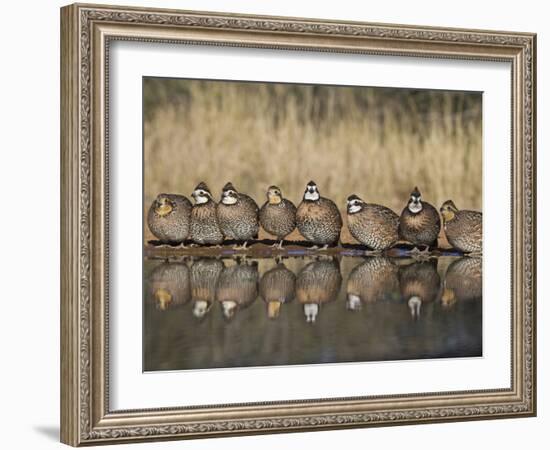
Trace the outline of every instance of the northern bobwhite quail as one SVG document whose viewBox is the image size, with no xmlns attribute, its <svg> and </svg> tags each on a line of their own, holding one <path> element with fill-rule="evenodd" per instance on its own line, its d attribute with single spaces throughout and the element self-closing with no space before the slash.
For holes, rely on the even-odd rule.
<svg viewBox="0 0 550 450">
<path fill-rule="evenodd" d="M 321 245 L 326 249 L 329 245 L 333 245 L 338 243 L 342 226 L 342 219 L 338 208 L 334 202 L 327 198 L 321 197 L 317 186 L 312 180 L 307 184 L 303 199 L 297 209 L 296 218 L 297 228 L 305 239 L 316 246 Z"/>
<path fill-rule="evenodd" d="M 279 315 L 281 304 L 285 304 L 290 302 L 294 299 L 295 293 L 295 289 L 296 277 L 293 272 L 286 267 L 281 261 L 273 268 L 264 273 L 261 278 L 259 287 L 260 295 L 263 300 L 267 305 L 268 318 L 272 319 L 276 319 Z"/>
<path fill-rule="evenodd" d="M 390 258 L 382 257 L 369 257 L 361 263 L 354 267 L 349 274 L 347 282 L 347 295 L 346 308 L 353 311 L 361 309 L 362 304 L 371 303 L 387 300 L 393 300 L 399 297 L 400 293 L 399 276 L 399 268 Z"/>
<path fill-rule="evenodd" d="M 482 297 L 482 259 L 478 257 L 463 257 L 452 262 L 447 269 L 443 283 L 442 306 L 447 308 L 453 305 L 458 301 L 467 301 L 480 300 Z"/>
<path fill-rule="evenodd" d="M 438 211 L 430 204 L 422 200 L 421 194 L 416 186 L 411 193 L 409 201 L 407 205 L 403 210 L 400 217 L 399 228 L 399 233 L 401 237 L 416 246 L 425 246 L 427 251 L 430 246 L 436 246 L 441 226 L 441 221 Z"/>
<path fill-rule="evenodd" d="M 482 213 L 477 211 L 467 210 L 459 210 L 451 200 L 448 200 L 441 205 L 440 211 L 443 218 L 443 224 L 446 237 L 450 244 L 456 249 L 463 252 L 473 252 L 478 253 L 482 251 Z"/>
<path fill-rule="evenodd" d="M 418 319 L 420 315 L 421 305 L 433 302 L 438 298 L 441 288 L 441 280 L 437 270 L 438 259 L 429 259 L 431 260 L 417 262 L 401 267 L 399 274 L 401 295 L 407 304 L 413 319 Z"/>
<path fill-rule="evenodd" d="M 398 230 L 399 228 L 399 216 L 390 209 L 382 205 L 366 203 L 356 195 L 350 195 L 347 200 L 347 216 L 348 228 L 351 234 L 356 240 L 374 250 L 383 251 L 393 246 L 399 238 Z"/>
<path fill-rule="evenodd" d="M 296 298 L 303 306 L 307 322 L 311 323 L 315 322 L 318 314 L 320 305 L 335 300 L 340 290 L 342 281 L 338 260 L 332 258 L 329 260 L 319 260 L 311 262 L 300 270 L 297 276 L 296 287 Z"/>
<path fill-rule="evenodd" d="M 270 186 L 267 191 L 267 200 L 261 208 L 259 215 L 260 223 L 264 230 L 270 234 L 275 236 L 279 242 L 277 248 L 281 249 L 285 237 L 291 233 L 296 228 L 296 207 L 290 200 L 283 198 L 280 188 L 276 186 Z"/>
<path fill-rule="evenodd" d="M 257 204 L 250 196 L 238 192 L 231 183 L 227 183 L 222 190 L 222 195 L 217 210 L 217 215 L 220 228 L 224 236 L 228 239 L 243 242 L 242 246 L 237 248 L 245 249 L 248 241 L 257 237 L 259 229 L 259 222 L 258 215 L 259 209 Z"/>
<path fill-rule="evenodd" d="M 214 258 L 201 258 L 193 262 L 190 269 L 191 291 L 191 297 L 193 308 L 193 315 L 199 319 L 203 319 L 209 311 L 213 304 L 216 298 L 216 289 L 219 278 L 224 268 L 224 264 L 221 260 Z"/>
<path fill-rule="evenodd" d="M 149 208 L 147 219 L 148 226 L 152 234 L 163 243 L 180 243 L 186 240 L 189 234 L 190 226 L 190 216 L 192 207 L 191 203 L 185 196 L 174 194 L 159 194 Z"/>
<path fill-rule="evenodd" d="M 185 263 L 181 263 L 165 262 L 155 267 L 148 277 L 150 298 L 157 308 L 163 311 L 174 306 L 183 305 L 189 301 L 191 297 L 189 269 Z"/>
<path fill-rule="evenodd" d="M 247 307 L 255 301 L 258 295 L 258 270 L 257 263 L 245 264 L 235 264 L 230 266 L 226 266 L 221 274 L 217 284 L 216 295 L 217 301 L 221 304 L 224 318 L 228 320 L 232 319 L 237 311 Z"/>
<path fill-rule="evenodd" d="M 218 245 L 223 242 L 223 235 L 220 228 L 217 217 L 217 206 L 207 185 L 203 182 L 200 182 L 192 193 L 195 202 L 191 211 L 191 216 L 190 237 L 192 241 L 198 244 L 207 244 Z"/>
</svg>

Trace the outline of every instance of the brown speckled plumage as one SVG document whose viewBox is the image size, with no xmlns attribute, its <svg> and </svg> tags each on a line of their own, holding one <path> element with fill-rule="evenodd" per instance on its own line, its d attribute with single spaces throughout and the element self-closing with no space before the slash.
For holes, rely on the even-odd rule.
<svg viewBox="0 0 550 450">
<path fill-rule="evenodd" d="M 220 276 L 217 284 L 216 297 L 217 301 L 221 303 L 230 302 L 234 303 L 236 309 L 241 309 L 247 307 L 255 301 L 258 295 L 258 273 L 257 264 L 235 264 L 230 266 L 226 266 Z"/>
<path fill-rule="evenodd" d="M 444 281 L 444 292 L 443 297 L 446 302 L 480 300 L 482 296 L 482 258 L 463 257 L 452 262 L 447 269 Z"/>
<path fill-rule="evenodd" d="M 437 259 L 432 259 L 428 261 L 415 262 L 406 266 L 401 267 L 399 274 L 401 295 L 406 302 L 412 297 L 418 297 L 422 303 L 428 303 L 436 300 L 440 292 L 441 282 L 440 277 L 437 271 Z"/>
<path fill-rule="evenodd" d="M 374 250 L 384 250 L 389 248 L 394 245 L 399 238 L 398 230 L 399 228 L 399 216 L 389 208 L 381 205 L 365 203 L 358 196 L 349 196 L 348 201 L 347 217 L 349 231 L 356 240 Z M 354 211 L 355 208 L 361 208 L 357 211 Z"/>
<path fill-rule="evenodd" d="M 338 243 L 342 226 L 342 219 L 337 206 L 332 200 L 320 196 L 315 200 L 309 200 L 305 198 L 310 186 L 314 186 L 317 193 L 317 189 L 314 183 L 310 182 L 303 199 L 297 209 L 296 218 L 297 228 L 306 240 L 315 244 L 324 245 L 330 245 Z"/>
<path fill-rule="evenodd" d="M 411 199 L 408 204 L 403 210 L 400 217 L 399 228 L 399 233 L 401 237 L 415 245 L 419 245 L 428 246 L 437 245 L 437 241 L 441 227 L 441 220 L 438 211 L 430 204 L 424 201 L 420 201 L 420 193 L 417 188 L 411 193 Z M 413 196 L 418 199 L 418 204 L 421 204 L 422 209 L 418 212 L 413 212 L 409 209 L 411 205 Z"/>
<path fill-rule="evenodd" d="M 259 229 L 259 221 L 258 216 L 259 208 L 255 201 L 249 196 L 235 191 L 237 200 L 235 204 L 228 205 L 221 202 L 218 204 L 217 211 L 218 221 L 223 235 L 228 239 L 232 239 L 242 241 L 246 241 L 257 237 Z M 229 182 L 224 188 L 224 190 L 229 189 L 235 190 Z"/>
<path fill-rule="evenodd" d="M 195 190 L 195 192 L 200 189 L 208 194 L 203 198 L 207 198 L 206 203 L 197 203 L 192 207 L 191 216 L 190 237 L 196 244 L 221 244 L 223 241 L 223 235 L 220 228 L 217 217 L 217 205 L 213 200 L 209 190 L 205 183 L 200 183 Z"/>
<path fill-rule="evenodd" d="M 335 300 L 341 288 L 342 278 L 340 273 L 339 264 L 335 258 L 330 260 L 320 260 L 311 262 L 301 269 L 297 275 L 296 288 L 296 299 L 303 304 L 311 303 L 320 304 Z"/>
<path fill-rule="evenodd" d="M 190 201 L 185 196 L 174 194 L 160 194 L 151 205 L 148 212 L 147 220 L 148 226 L 152 234 L 162 242 L 182 242 L 188 237 L 190 228 L 190 215 L 192 206 Z M 164 215 L 159 214 L 157 210 L 162 200 L 168 203 L 172 209 L 168 214 Z"/>
<path fill-rule="evenodd" d="M 194 205 L 191 214 L 191 231 L 190 236 L 193 242 L 200 244 L 220 244 L 224 239 L 217 220 L 217 206 L 214 202 L 210 201 L 208 203 L 199 205 Z"/>
<path fill-rule="evenodd" d="M 261 225 L 267 233 L 275 236 L 278 240 L 282 240 L 296 228 L 296 207 L 291 201 L 282 197 L 279 189 L 275 186 L 271 186 L 268 191 L 268 199 L 270 194 L 274 200 L 273 202 L 268 201 L 264 203 L 260 210 L 259 217 Z"/>
<path fill-rule="evenodd" d="M 393 263 L 391 259 L 383 257 L 369 257 L 363 262 L 354 267 L 350 273 L 347 282 L 347 289 L 348 303 L 353 305 L 354 298 L 358 299 L 362 303 L 370 303 L 387 300 L 397 300 L 400 296 L 399 276 L 398 275 L 399 269 L 397 265 Z M 354 307 L 349 309 L 356 309 Z"/>
<path fill-rule="evenodd" d="M 191 297 L 193 304 L 193 314 L 200 319 L 204 318 L 212 306 L 216 298 L 216 291 L 218 280 L 224 268 L 223 261 L 213 258 L 202 258 L 195 261 L 190 268 L 191 292 Z"/>
<path fill-rule="evenodd" d="M 159 309 L 164 310 L 170 307 L 187 303 L 191 299 L 190 276 L 189 269 L 185 263 L 170 263 L 166 262 L 155 267 L 150 274 L 148 278 L 150 291 L 149 298 Z"/>
<path fill-rule="evenodd" d="M 216 290 L 218 279 L 224 268 L 224 264 L 221 260 L 213 258 L 202 258 L 195 261 L 192 265 L 190 270 L 191 290 L 191 294 L 193 302 L 200 301 L 204 301 L 211 304 L 215 299 L 216 295 Z"/>
<path fill-rule="evenodd" d="M 463 252 L 482 252 L 482 212 L 467 210 L 458 210 L 452 201 L 446 201 L 441 208 L 441 211 L 443 216 L 444 228 L 447 239 L 454 248 Z"/>
<path fill-rule="evenodd" d="M 278 304 L 271 310 L 268 309 L 271 318 L 275 318 L 278 314 L 278 309 L 279 305 L 291 302 L 294 298 L 295 292 L 296 277 L 293 272 L 288 269 L 282 262 L 273 268 L 265 272 L 260 280 L 259 289 L 261 298 L 267 303 L 269 309 L 269 304 L 274 303 Z"/>
</svg>

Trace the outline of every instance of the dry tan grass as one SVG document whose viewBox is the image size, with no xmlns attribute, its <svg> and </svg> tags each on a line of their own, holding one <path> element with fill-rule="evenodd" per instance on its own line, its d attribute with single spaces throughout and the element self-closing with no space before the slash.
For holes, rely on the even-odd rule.
<svg viewBox="0 0 550 450">
<path fill-rule="evenodd" d="M 354 192 L 367 201 L 386 205 L 399 213 L 404 206 L 413 187 L 418 186 L 425 200 L 439 207 L 443 201 L 452 198 L 459 208 L 482 209 L 482 150 L 481 101 L 480 95 L 427 92 L 421 94 L 421 101 L 409 92 L 371 88 L 340 88 L 225 82 L 208 82 L 179 80 L 187 95 L 173 98 L 148 111 L 144 126 L 144 205 L 145 211 L 159 192 L 181 193 L 189 196 L 198 181 L 206 181 L 216 198 L 226 181 L 232 181 L 236 188 L 251 195 L 261 205 L 265 199 L 265 189 L 272 184 L 278 185 L 286 197 L 298 204 L 306 184 L 311 178 L 317 183 L 322 195 L 331 198 L 344 210 L 346 197 Z"/>
</svg>

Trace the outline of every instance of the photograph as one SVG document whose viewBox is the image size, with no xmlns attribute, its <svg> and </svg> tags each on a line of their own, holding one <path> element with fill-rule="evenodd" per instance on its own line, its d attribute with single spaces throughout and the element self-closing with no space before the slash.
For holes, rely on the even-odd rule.
<svg viewBox="0 0 550 450">
<path fill-rule="evenodd" d="M 203 79 L 142 77 L 143 131 L 143 368 L 145 372 L 267 366 L 276 366 L 447 358 L 482 357 L 482 267 L 483 241 L 482 92 Z"/>
<path fill-rule="evenodd" d="M 495 423 L 537 416 L 537 316 L 537 200 L 537 153 L 538 91 L 541 19 L 518 10 L 510 23 L 483 5 L 428 17 L 423 9 L 380 5 L 386 12 L 341 7 L 324 11 L 290 2 L 289 7 L 194 9 L 163 8 L 152 5 L 125 6 L 78 4 L 63 6 L 53 22 L 61 33 L 53 35 L 61 62 L 52 74 L 60 87 L 60 115 L 45 114 L 47 122 L 35 132 L 17 132 L 17 140 L 46 135 L 55 129 L 48 121 L 59 119 L 60 209 L 38 201 L 60 219 L 60 308 L 54 308 L 61 359 L 47 358 L 56 365 L 60 395 L 60 441 L 71 446 L 136 443 L 241 436 L 265 447 L 270 434 L 324 432 L 380 427 L 369 432 L 387 441 L 383 427 L 411 443 L 410 425 L 441 427 L 475 427 L 482 436 L 505 436 Z M 11 165 L 14 178 L 21 178 L 20 167 L 58 173 L 26 160 L 25 164 Z M 23 198 L 35 198 L 55 184 L 44 183 Z M 17 289 L 29 282 L 25 270 Z M 500 440 L 521 446 L 518 439 Z M 471 444 L 452 441 L 463 449 Z"/>
</svg>

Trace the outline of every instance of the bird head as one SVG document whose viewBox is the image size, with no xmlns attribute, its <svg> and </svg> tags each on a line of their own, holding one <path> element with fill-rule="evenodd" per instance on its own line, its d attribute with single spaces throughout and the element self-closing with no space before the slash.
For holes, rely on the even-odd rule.
<svg viewBox="0 0 550 450">
<path fill-rule="evenodd" d="M 410 212 L 414 214 L 418 213 L 423 210 L 422 209 L 421 194 L 417 187 L 416 186 L 412 192 L 411 191 L 410 198 L 408 204 L 408 208 Z"/>
<path fill-rule="evenodd" d="M 192 196 L 195 200 L 196 204 L 204 204 L 213 199 L 210 191 L 206 183 L 202 182 L 197 185 L 192 194 Z"/>
<path fill-rule="evenodd" d="M 318 188 L 315 182 L 311 181 L 307 184 L 304 195 L 304 200 L 312 201 L 316 201 L 319 200 L 320 196 Z"/>
<path fill-rule="evenodd" d="M 238 193 L 236 189 L 234 187 L 231 182 L 229 182 L 222 188 L 221 202 L 226 205 L 232 205 L 238 202 Z"/>
<path fill-rule="evenodd" d="M 165 194 L 161 194 L 156 197 L 154 208 L 156 214 L 163 217 L 171 213 L 175 207 L 174 202 Z"/>
<path fill-rule="evenodd" d="M 277 204 L 281 203 L 282 199 L 282 195 L 281 191 L 279 187 L 273 185 L 268 188 L 267 193 L 267 197 L 269 204 Z"/>
<path fill-rule="evenodd" d="M 458 208 L 457 208 L 452 200 L 446 200 L 442 205 L 440 209 L 440 212 L 445 222 L 453 220 L 455 216 L 458 212 Z"/>
<path fill-rule="evenodd" d="M 357 195 L 353 194 L 354 195 L 350 195 L 347 199 L 347 210 L 348 214 L 353 214 L 358 212 L 362 210 L 364 203 Z"/>
</svg>

